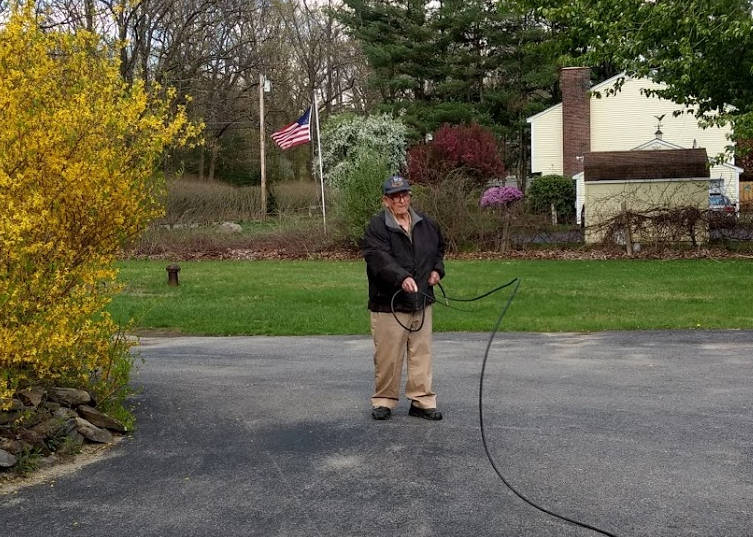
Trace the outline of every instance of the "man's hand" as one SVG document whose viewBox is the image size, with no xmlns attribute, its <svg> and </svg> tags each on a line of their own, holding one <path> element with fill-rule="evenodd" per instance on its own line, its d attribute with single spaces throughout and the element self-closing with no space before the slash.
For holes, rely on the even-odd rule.
<svg viewBox="0 0 753 537">
<path fill-rule="evenodd" d="M 418 287 L 414 279 L 409 276 L 404 279 L 401 286 L 404 291 L 408 293 L 414 293 L 418 292 Z"/>
<path fill-rule="evenodd" d="M 436 271 L 432 271 L 429 276 L 428 283 L 431 287 L 435 285 L 439 282 L 441 278 L 438 272 Z"/>
</svg>

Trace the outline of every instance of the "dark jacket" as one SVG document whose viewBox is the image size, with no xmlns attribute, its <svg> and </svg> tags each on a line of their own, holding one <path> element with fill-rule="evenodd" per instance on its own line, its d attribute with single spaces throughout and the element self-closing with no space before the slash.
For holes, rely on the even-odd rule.
<svg viewBox="0 0 753 537">
<path fill-rule="evenodd" d="M 391 299 L 406 277 L 412 276 L 419 288 L 419 293 L 410 293 L 400 292 L 395 299 L 395 310 L 405 312 L 419 311 L 434 301 L 433 288 L 427 284 L 431 271 L 436 270 L 442 278 L 444 271 L 443 259 L 445 246 L 440 230 L 433 220 L 411 208 L 412 224 L 412 238 L 397 223 L 391 213 L 384 210 L 370 220 L 363 242 L 363 255 L 366 262 L 369 287 L 369 310 L 377 312 L 391 312 Z"/>
</svg>

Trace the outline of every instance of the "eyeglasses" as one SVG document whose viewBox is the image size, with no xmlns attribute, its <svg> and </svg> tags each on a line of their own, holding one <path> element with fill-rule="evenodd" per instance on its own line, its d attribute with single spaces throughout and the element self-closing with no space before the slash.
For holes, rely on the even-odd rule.
<svg viewBox="0 0 753 537">
<path fill-rule="evenodd" d="M 387 197 L 394 201 L 396 201 L 404 199 L 410 199 L 411 195 L 412 194 L 408 191 L 402 191 L 404 192 L 400 192 L 392 194 L 387 195 Z"/>
</svg>

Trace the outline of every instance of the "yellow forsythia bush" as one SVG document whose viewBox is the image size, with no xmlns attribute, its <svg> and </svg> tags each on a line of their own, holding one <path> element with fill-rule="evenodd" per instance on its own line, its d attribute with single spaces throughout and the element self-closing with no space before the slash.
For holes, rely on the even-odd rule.
<svg viewBox="0 0 753 537">
<path fill-rule="evenodd" d="M 162 182 L 154 171 L 167 147 L 188 144 L 199 134 L 168 90 L 147 92 L 142 84 L 126 85 L 120 77 L 116 53 L 92 33 L 42 30 L 31 8 L 16 7 L 0 29 L 0 409 L 7 408 L 14 391 L 34 383 L 60 383 L 105 391 L 127 358 L 128 348 L 112 318 L 103 310 L 117 289 L 113 262 L 124 244 L 141 233 L 150 220 L 162 213 L 160 201 Z"/>
</svg>

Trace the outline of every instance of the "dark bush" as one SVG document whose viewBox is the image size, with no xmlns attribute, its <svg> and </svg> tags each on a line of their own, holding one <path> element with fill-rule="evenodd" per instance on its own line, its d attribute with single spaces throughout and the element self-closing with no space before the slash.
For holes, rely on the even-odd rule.
<svg viewBox="0 0 753 537">
<path fill-rule="evenodd" d="M 575 205 L 576 195 L 575 184 L 573 180 L 560 175 L 545 175 L 535 179 L 527 190 L 526 195 L 529 210 L 535 213 L 540 214 L 549 213 L 553 204 L 560 220 L 572 218 L 575 212 Z"/>
</svg>

